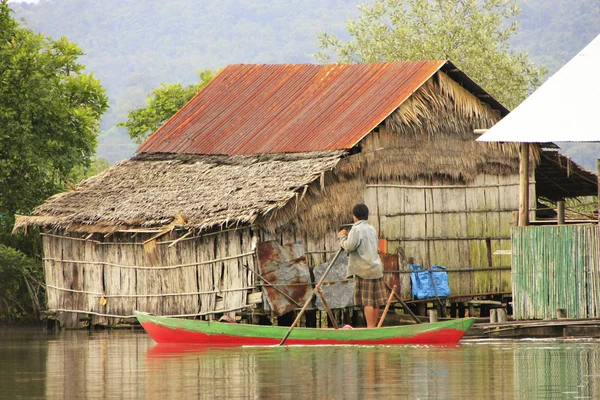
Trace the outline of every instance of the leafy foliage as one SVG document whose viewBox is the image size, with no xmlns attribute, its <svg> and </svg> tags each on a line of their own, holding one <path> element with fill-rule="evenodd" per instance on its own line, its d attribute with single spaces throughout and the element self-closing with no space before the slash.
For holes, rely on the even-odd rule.
<svg viewBox="0 0 600 400">
<path fill-rule="evenodd" d="M 152 133 L 158 129 L 163 123 L 173 115 L 194 96 L 208 84 L 217 73 L 209 68 L 199 72 L 200 83 L 184 86 L 180 83 L 170 84 L 162 84 L 161 87 L 154 89 L 148 97 L 146 101 L 146 106 L 129 112 L 127 121 L 118 124 L 118 126 L 123 126 L 128 130 L 130 137 L 140 144 Z"/>
<path fill-rule="evenodd" d="M 70 174 L 76 166 L 89 165 L 97 144 L 100 117 L 107 108 L 107 97 L 98 80 L 91 75 L 83 73 L 84 66 L 76 61 L 82 53 L 78 46 L 62 38 L 55 41 L 42 35 L 20 27 L 12 17 L 6 1 L 0 2 L 0 95 L 0 194 L 0 214 L 11 215 L 18 211 L 27 212 L 51 195 L 63 189 L 66 182 L 70 181 Z"/>
<path fill-rule="evenodd" d="M 19 26 L 12 16 L 6 0 L 0 0 L 0 308 L 0 316 L 21 317 L 32 309 L 23 302 L 28 295 L 34 306 L 39 291 L 32 289 L 33 282 L 41 278 L 40 244 L 37 236 L 10 235 L 16 213 L 27 213 L 50 196 L 62 190 L 77 177 L 77 172 L 89 167 L 97 145 L 100 118 L 109 106 L 105 91 L 93 74 L 84 74 L 84 66 L 77 61 L 82 54 L 78 46 L 64 38 L 55 40 Z"/>
<path fill-rule="evenodd" d="M 0 322 L 3 320 L 19 320 L 31 318 L 39 309 L 39 302 L 41 285 L 40 282 L 44 280 L 40 261 L 27 256 L 20 251 L 6 245 L 0 244 Z"/>
<path fill-rule="evenodd" d="M 510 38 L 518 31 L 518 23 L 513 19 L 518 15 L 519 9 L 516 0 L 375 0 L 373 5 L 360 5 L 360 18 L 347 20 L 347 29 L 352 39 L 344 43 L 334 35 L 322 33 L 318 36 L 320 51 L 316 53 L 317 59 L 327 62 L 362 62 L 366 63 L 405 60 L 449 59 L 509 109 L 519 104 L 531 90 L 541 84 L 546 70 L 535 66 L 525 53 L 518 53 L 510 50 Z"/>
</svg>

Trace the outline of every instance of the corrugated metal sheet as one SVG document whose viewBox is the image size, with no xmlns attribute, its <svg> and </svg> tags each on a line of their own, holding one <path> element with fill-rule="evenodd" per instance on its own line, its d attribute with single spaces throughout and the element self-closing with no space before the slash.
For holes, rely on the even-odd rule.
<svg viewBox="0 0 600 400">
<path fill-rule="evenodd" d="M 436 72 L 445 65 L 447 61 L 415 61 L 394 63 L 313 65 L 308 64 L 264 65 L 230 65 L 218 74 L 211 83 L 143 143 L 138 152 L 154 152 L 237 155 L 247 154 L 350 149 L 380 123 Z"/>
<path fill-rule="evenodd" d="M 512 264 L 513 312 L 515 319 L 549 319 L 556 318 L 558 309 L 565 309 L 568 318 L 600 318 L 600 227 L 591 225 L 544 226 L 516 227 L 512 228 Z"/>
<path fill-rule="evenodd" d="M 348 257 L 347 253 L 343 251 L 338 258 L 325 279 L 325 283 L 322 287 L 323 294 L 326 299 L 328 304 L 331 309 L 350 307 L 354 304 L 354 279 L 346 279 L 348 267 Z M 313 272 L 316 281 L 318 282 L 331 262 L 331 258 L 322 264 L 314 268 Z M 325 307 L 320 296 L 315 296 L 315 305 L 320 310 L 325 310 Z M 334 283 L 327 284 L 329 281 Z"/>
<path fill-rule="evenodd" d="M 312 290 L 311 278 L 302 244 L 298 243 L 283 246 L 275 241 L 258 242 L 257 251 L 261 276 L 273 285 L 277 285 L 277 289 L 268 285 L 264 286 L 264 294 L 274 316 L 280 316 L 302 306 L 308 299 Z M 297 304 L 293 303 L 290 298 L 294 300 Z"/>
<path fill-rule="evenodd" d="M 578 54 L 567 63 L 512 112 L 500 121 L 480 137 L 477 141 L 516 142 L 532 142 L 536 143 L 570 141 L 596 142 L 600 141 L 600 114 L 598 110 L 600 106 L 600 75 L 597 71 L 600 67 L 600 36 L 598 36 Z"/>
</svg>

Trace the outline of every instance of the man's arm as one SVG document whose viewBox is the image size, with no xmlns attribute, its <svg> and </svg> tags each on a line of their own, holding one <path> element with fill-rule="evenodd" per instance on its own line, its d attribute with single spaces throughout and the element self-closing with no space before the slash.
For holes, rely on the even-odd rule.
<svg viewBox="0 0 600 400">
<path fill-rule="evenodd" d="M 356 229 L 351 229 L 349 233 L 345 230 L 338 232 L 338 236 L 340 240 L 340 245 L 348 252 L 354 251 L 358 247 L 360 243 L 360 235 L 358 234 Z"/>
</svg>

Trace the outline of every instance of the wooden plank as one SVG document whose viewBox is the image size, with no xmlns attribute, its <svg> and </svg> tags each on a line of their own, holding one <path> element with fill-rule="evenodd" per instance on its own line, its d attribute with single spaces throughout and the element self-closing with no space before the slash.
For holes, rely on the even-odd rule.
<svg viewBox="0 0 600 400">
<path fill-rule="evenodd" d="M 146 269 L 136 271 L 137 285 L 137 294 L 158 294 L 162 293 L 161 282 L 161 270 L 150 270 Z M 139 309 L 145 311 L 158 315 L 165 315 L 162 299 L 158 297 L 141 297 L 137 299 L 137 304 Z M 136 249 L 134 254 L 136 265 L 148 267 L 158 266 L 157 259 L 153 254 L 147 252 L 147 246 L 135 245 Z M 152 237 L 152 233 L 148 234 L 139 234 L 134 238 L 138 242 L 143 243 Z M 156 252 L 160 251 L 157 247 Z M 159 254 L 158 260 L 161 259 Z"/>
<path fill-rule="evenodd" d="M 197 277 L 199 292 L 210 291 L 217 289 L 220 282 L 220 264 L 218 263 L 199 265 L 197 268 Z M 197 239 L 197 249 L 198 261 L 201 262 L 216 259 L 215 248 L 215 242 L 219 239 L 221 235 L 215 235 L 213 236 L 204 236 Z M 209 294 L 202 294 L 199 296 L 200 308 L 201 313 L 213 311 L 215 309 L 216 301 L 216 294 L 211 293 Z M 214 270 L 218 268 L 219 270 L 219 276 Z M 219 280 L 215 281 L 216 276 Z"/>
<path fill-rule="evenodd" d="M 399 285 L 398 289 L 401 298 L 411 298 L 412 296 L 410 275 L 405 273 L 399 273 Z M 403 247 L 398 246 L 396 250 L 398 261 L 399 271 L 410 271 L 408 261 L 406 258 L 405 252 Z"/>
<path fill-rule="evenodd" d="M 529 213 L 528 208 L 530 203 L 529 198 L 529 175 L 530 177 L 529 168 L 529 143 L 521 143 L 520 154 L 520 167 L 519 171 L 520 181 L 520 192 L 519 200 L 520 198 L 519 209 L 519 226 L 527 226 L 529 223 Z"/>
<path fill-rule="evenodd" d="M 56 280 L 55 275 L 56 263 L 53 259 L 59 258 L 55 250 L 55 246 L 54 242 L 56 238 L 48 236 L 43 236 L 42 239 L 44 257 L 51 260 L 43 260 L 45 284 L 56 286 Z M 46 289 L 46 300 L 48 309 L 58 309 L 58 292 L 50 288 Z"/>
<path fill-rule="evenodd" d="M 466 206 L 469 211 L 474 210 L 480 211 L 488 209 L 485 200 L 486 186 L 485 175 L 481 174 L 475 177 L 473 184 L 477 187 L 465 189 Z M 488 250 L 485 240 L 475 239 L 468 242 L 469 250 L 469 263 L 471 268 L 477 268 L 488 267 Z M 475 238 L 484 238 L 486 231 L 486 213 L 469 213 L 467 216 L 467 236 Z M 470 294 L 485 293 L 487 285 L 487 273 L 483 271 L 475 271 L 471 273 L 470 285 L 471 283 Z"/>
<path fill-rule="evenodd" d="M 484 197 L 486 188 L 478 187 L 466 189 L 466 206 L 469 211 L 475 210 L 479 211 L 486 210 L 485 199 Z M 467 236 L 478 238 L 483 237 L 484 232 L 485 216 L 479 213 L 469 213 L 467 216 Z M 473 185 L 480 186 L 485 184 L 485 178 L 483 174 L 479 174 L 474 180 Z"/>
<path fill-rule="evenodd" d="M 86 278 L 84 270 L 86 264 L 80 263 L 74 263 L 73 268 L 73 289 L 81 292 L 85 291 L 85 280 Z M 73 261 L 83 261 L 85 258 L 85 242 L 81 241 L 73 241 Z M 75 293 L 74 302 L 75 309 L 84 311 L 88 309 L 89 300 L 88 299 L 89 295 L 84 293 Z M 85 314 L 75 314 L 77 318 L 75 322 L 75 327 L 78 329 L 88 326 L 89 322 L 80 321 L 80 318 L 88 316 Z"/>
<path fill-rule="evenodd" d="M 123 265 L 135 265 L 135 261 L 133 253 L 129 251 L 129 246 L 123 246 L 115 245 L 113 246 L 105 246 L 104 252 L 107 264 L 105 264 L 104 273 L 105 290 L 107 295 L 131 295 L 136 294 L 136 269 L 131 269 L 121 268 L 114 266 L 108 266 L 108 263 Z M 108 298 L 105 309 L 108 314 L 119 315 L 132 315 L 136 305 L 136 298 Z M 127 240 L 120 234 L 116 234 L 112 236 L 113 242 L 120 243 Z M 114 325 L 120 323 L 122 319 L 116 318 L 109 318 L 109 324 Z"/>
<path fill-rule="evenodd" d="M 307 252 L 307 263 L 309 268 L 313 268 L 317 266 L 322 264 L 325 260 L 327 255 L 325 245 L 325 240 L 324 236 L 320 237 L 312 237 L 307 235 L 305 241 L 305 248 Z"/>
<path fill-rule="evenodd" d="M 364 196 L 365 203 L 369 209 L 369 217 L 368 221 L 377 231 L 379 234 L 380 228 L 380 223 L 378 207 L 378 188 L 366 188 Z M 351 215 L 351 209 L 347 212 Z M 349 215 L 349 219 L 352 217 Z"/>
<path fill-rule="evenodd" d="M 121 291 L 120 294 L 129 295 L 136 295 L 137 293 L 136 287 L 137 275 L 136 269 L 120 268 Z M 135 265 L 136 261 L 134 253 L 130 250 L 130 246 L 126 245 L 119 246 L 119 257 L 118 264 L 125 265 Z M 123 315 L 133 315 L 133 311 L 137 309 L 137 299 L 134 297 L 127 297 L 122 300 L 120 312 Z M 119 234 L 115 239 L 120 243 L 129 243 L 131 234 Z"/>
<path fill-rule="evenodd" d="M 393 215 L 395 216 L 385 217 L 385 221 L 382 221 L 381 226 L 381 236 L 389 240 L 398 240 L 404 237 L 405 211 L 405 189 L 389 187 L 390 188 L 380 188 L 379 193 L 383 193 L 382 198 L 386 199 L 380 201 L 380 210 L 385 210 L 385 215 Z"/>
<path fill-rule="evenodd" d="M 222 291 L 225 285 L 225 270 L 226 266 L 225 261 L 220 261 L 215 263 L 213 271 L 214 281 L 215 287 L 220 291 L 217 294 L 217 302 L 220 300 L 224 300 L 224 294 Z M 216 236 L 215 249 L 216 247 L 216 258 L 219 259 L 227 257 L 229 254 L 229 237 L 228 232 L 224 232 Z M 215 304 L 216 310 L 220 309 Z M 220 303 L 224 306 L 226 304 Z"/>
<path fill-rule="evenodd" d="M 247 265 L 250 270 L 246 272 L 246 281 L 248 286 L 256 286 L 256 278 L 254 274 L 250 271 L 258 272 L 258 268 L 256 264 L 256 258 L 253 254 L 253 256 L 244 257 L 241 261 L 243 264 Z M 242 249 L 243 253 L 246 253 L 252 251 L 253 240 L 252 239 L 252 232 L 250 228 L 241 231 Z"/>
<path fill-rule="evenodd" d="M 177 242 L 171 249 L 176 251 L 170 253 L 169 262 L 171 266 L 175 262 L 186 265 L 197 263 L 198 261 L 197 241 L 195 240 Z M 181 280 L 180 291 L 184 293 L 199 292 L 196 266 L 188 266 L 175 270 L 180 273 L 174 277 Z M 175 297 L 178 301 L 177 307 L 178 313 L 191 314 L 199 312 L 199 299 L 198 295 L 185 295 L 187 296 Z"/>
<path fill-rule="evenodd" d="M 94 263 L 84 265 L 84 290 L 95 293 L 105 293 L 103 276 L 104 272 L 104 266 L 102 263 L 104 246 L 99 245 L 93 242 L 85 242 L 84 247 L 84 254 L 83 259 Z M 89 294 L 86 309 L 99 314 L 105 314 L 105 308 L 101 302 L 101 298 Z M 108 318 L 92 315 L 91 325 L 104 325 L 108 324 Z"/>
<path fill-rule="evenodd" d="M 223 282 L 222 289 L 227 290 L 247 287 L 246 274 L 246 270 L 239 264 L 243 260 L 235 259 L 231 259 L 224 262 Z M 247 291 L 238 291 L 224 292 L 223 295 L 224 305 L 225 309 L 237 308 L 246 305 L 246 299 Z M 228 245 L 224 255 L 242 254 L 243 250 L 241 246 L 241 236 L 239 232 L 235 231 L 226 233 Z M 235 312 L 230 312 L 229 315 L 235 317 Z"/>
</svg>

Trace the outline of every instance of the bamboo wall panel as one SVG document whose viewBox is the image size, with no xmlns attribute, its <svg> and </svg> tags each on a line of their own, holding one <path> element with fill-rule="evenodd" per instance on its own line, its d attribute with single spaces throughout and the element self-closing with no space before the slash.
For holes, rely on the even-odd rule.
<svg viewBox="0 0 600 400">
<path fill-rule="evenodd" d="M 203 292 L 216 290 L 220 281 L 215 281 L 215 274 L 214 270 L 217 264 L 211 264 L 197 265 L 197 278 L 199 291 Z M 199 262 L 204 262 L 216 259 L 215 248 L 215 241 L 218 236 L 205 236 L 198 239 L 197 252 Z M 214 310 L 216 305 L 216 293 L 200 294 L 200 312 L 208 312 Z M 209 315 L 208 319 L 212 319 Z"/>
<path fill-rule="evenodd" d="M 64 288 L 72 290 L 81 290 L 78 285 L 79 277 L 79 272 L 76 265 L 67 261 L 75 259 L 74 245 L 73 241 L 62 239 L 62 261 L 61 265 L 64 282 Z M 62 294 L 65 309 L 74 310 L 78 310 L 78 294 L 73 292 L 65 291 Z M 78 314 L 72 313 L 66 313 L 64 317 L 66 326 L 78 326 Z"/>
<path fill-rule="evenodd" d="M 185 241 L 180 241 L 174 244 L 166 245 L 169 252 L 169 256 L 168 261 L 169 265 L 190 265 L 185 267 L 169 270 L 175 272 L 170 275 L 174 281 L 169 283 L 173 289 L 169 289 L 168 293 L 193 293 L 199 291 L 197 272 L 197 267 L 192 264 L 198 263 L 198 257 L 197 240 L 189 240 Z M 186 295 L 184 296 L 177 296 L 167 297 L 166 300 L 171 300 L 171 304 L 167 303 L 167 309 L 172 310 L 170 313 L 175 314 L 194 314 L 199 312 L 200 305 L 198 295 Z M 176 239 L 177 235 L 172 235 Z"/>
<path fill-rule="evenodd" d="M 244 257 L 241 261 L 243 264 L 248 266 L 249 270 L 243 269 L 241 270 L 246 272 L 246 278 L 247 286 L 251 286 L 255 287 L 256 282 L 255 275 L 251 271 L 258 272 L 258 266 L 256 262 L 256 258 L 253 254 L 253 256 Z M 255 250 L 255 245 L 253 241 L 253 232 L 249 229 L 242 231 L 241 237 L 242 241 L 242 248 L 244 252 L 249 252 Z"/>
<path fill-rule="evenodd" d="M 84 248 L 84 254 L 83 261 L 94 262 L 90 264 L 83 264 L 84 274 L 84 290 L 88 292 L 99 293 L 105 293 L 104 282 L 104 264 L 95 262 L 103 259 L 102 251 L 103 247 L 93 242 L 79 242 Z M 101 303 L 101 298 L 93 295 L 87 295 L 88 301 L 87 307 L 80 310 L 89 310 L 96 313 L 105 314 L 104 307 Z M 108 318 L 100 316 L 92 315 L 91 325 L 108 325 Z"/>
<path fill-rule="evenodd" d="M 427 237 L 426 224 L 426 215 L 404 215 L 404 228 L 400 239 L 422 239 Z M 425 240 L 404 241 L 404 247 L 406 255 L 410 261 L 412 258 L 412 263 L 420 265 L 428 265 L 428 242 Z M 423 189 L 403 189 L 404 193 L 402 197 L 404 204 L 404 210 L 406 214 L 422 212 L 426 210 L 425 198 L 426 199 Z M 409 184 L 418 185 L 422 185 L 427 184 L 425 180 L 420 179 Z"/>
<path fill-rule="evenodd" d="M 161 270 L 154 270 L 145 269 L 136 271 L 136 292 L 139 294 L 159 294 L 162 292 L 161 287 L 161 279 L 160 281 Z M 156 254 L 147 252 L 147 247 L 141 244 L 152 238 L 152 234 L 138 234 L 132 241 L 139 244 L 131 246 L 127 249 L 133 253 L 135 261 L 135 265 L 151 267 L 159 266 Z M 149 312 L 156 315 L 164 315 L 162 302 L 160 297 L 139 297 L 137 300 L 137 306 L 139 311 Z M 154 252 L 159 252 L 158 245 L 154 244 Z"/>
<path fill-rule="evenodd" d="M 469 187 L 439 188 L 444 185 L 456 186 L 456 182 L 446 182 L 441 179 L 427 179 L 381 182 L 376 186 L 367 186 L 365 198 L 374 204 L 367 204 L 371 210 L 376 209 L 382 215 L 370 217 L 370 224 L 379 223 L 379 236 L 388 240 L 388 253 L 396 252 L 400 247 L 404 250 L 406 259 L 423 266 L 442 265 L 450 269 L 504 267 L 509 265 L 510 257 L 493 254 L 496 250 L 510 250 L 510 230 L 513 210 L 518 210 L 518 175 L 503 176 L 480 174 Z M 511 290 L 510 270 L 497 271 L 471 271 L 458 274 L 449 274 L 449 284 L 454 294 L 473 294 Z M 431 186 L 426 188 L 413 186 Z"/>
<path fill-rule="evenodd" d="M 136 270 L 132 269 L 106 265 L 104 272 L 105 291 L 107 295 L 133 295 L 137 294 L 136 285 Z M 129 266 L 134 266 L 136 262 L 134 254 L 131 250 L 131 246 L 123 245 L 115 245 L 113 246 L 106 246 L 104 253 L 107 263 Z M 138 308 L 135 297 L 122 297 L 118 298 L 107 298 L 106 313 L 114 315 L 132 315 L 134 310 Z M 117 236 L 114 240 L 119 243 L 128 242 L 128 238 Z M 112 323 L 118 323 L 117 320 Z"/>
<path fill-rule="evenodd" d="M 466 213 L 458 213 L 453 211 L 466 209 L 465 189 L 430 189 L 424 191 L 427 195 L 427 211 L 433 212 L 427 215 L 429 237 L 463 238 L 467 229 L 467 220 Z M 468 242 L 461 240 L 453 240 L 437 241 L 428 241 L 431 265 L 441 265 L 450 268 L 469 268 L 469 259 Z M 461 274 L 449 274 L 449 283 L 454 293 L 472 293 L 471 274 L 466 272 Z M 432 182 L 437 185 L 444 182 Z"/>
<path fill-rule="evenodd" d="M 597 318 L 599 314 L 598 290 L 600 281 L 599 240 L 599 227 L 592 225 L 568 225 L 566 226 L 543 226 L 515 227 L 512 231 L 513 294 L 514 314 L 516 319 L 548 319 L 557 317 L 557 309 L 565 309 L 569 318 Z"/>
<path fill-rule="evenodd" d="M 313 268 L 324 263 L 327 255 L 325 247 L 325 237 L 319 238 L 313 238 L 307 235 L 305 237 L 305 244 L 307 260 L 307 264 L 309 268 Z"/>
<path fill-rule="evenodd" d="M 63 248 L 63 238 L 52 237 L 50 241 L 51 254 L 53 254 L 53 258 L 60 260 L 53 262 L 50 275 L 53 282 L 53 285 L 59 288 L 65 288 L 67 284 L 63 271 L 64 271 L 62 259 L 64 259 Z M 67 309 L 67 302 L 65 293 L 56 289 L 52 289 L 49 291 L 54 293 L 54 300 L 51 307 L 50 303 L 47 308 L 51 309 Z M 60 313 L 58 319 L 63 326 L 67 320 L 66 313 Z"/>
<path fill-rule="evenodd" d="M 378 192 L 377 188 L 366 188 L 364 196 L 365 203 L 369 209 L 369 215 L 368 222 L 380 233 L 380 223 L 378 209 Z M 352 210 L 349 210 L 349 220 L 352 221 Z"/>
<path fill-rule="evenodd" d="M 230 289 L 248 287 L 247 277 L 245 268 L 241 265 L 246 260 L 240 259 L 225 260 L 224 266 L 223 287 Z M 242 254 L 247 252 L 251 249 L 242 249 L 242 240 L 240 232 L 235 231 L 225 233 L 228 245 L 225 253 L 228 255 Z M 225 310 L 239 307 L 246 305 L 246 299 L 247 291 L 236 291 L 226 292 L 223 294 L 224 306 Z M 234 311 L 231 315 L 235 315 Z"/>
<path fill-rule="evenodd" d="M 45 282 L 48 285 L 58 286 L 57 285 L 55 274 L 56 266 L 58 262 L 53 260 L 54 259 L 60 258 L 55 249 L 55 238 L 45 236 L 42 240 L 43 249 L 45 258 L 48 258 L 43 263 Z M 46 297 L 47 307 L 50 309 L 58 309 L 58 292 L 50 288 L 47 288 L 46 293 Z"/>
</svg>

